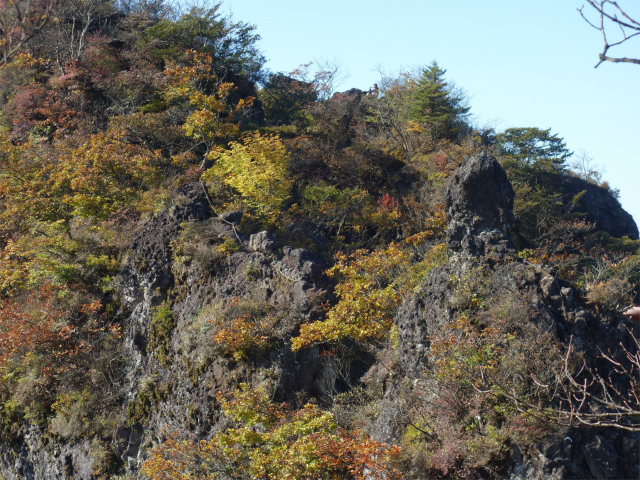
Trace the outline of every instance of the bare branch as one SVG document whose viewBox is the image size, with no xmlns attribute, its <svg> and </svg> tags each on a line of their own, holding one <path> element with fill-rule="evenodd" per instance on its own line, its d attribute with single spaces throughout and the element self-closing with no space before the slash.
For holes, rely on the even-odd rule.
<svg viewBox="0 0 640 480">
<path fill-rule="evenodd" d="M 49 21 L 51 11 L 55 4 L 55 0 L 0 0 L 0 47 L 1 51 L 0 66 L 6 65 L 26 44 L 43 30 Z"/>
<path fill-rule="evenodd" d="M 584 12 L 584 4 L 578 11 L 587 24 L 601 32 L 604 45 L 603 50 L 599 55 L 599 62 L 595 65 L 595 69 L 603 62 L 640 64 L 640 59 L 624 57 L 613 57 L 607 55 L 609 49 L 613 47 L 619 46 L 640 34 L 640 23 L 631 17 L 613 0 L 586 0 L 589 5 L 596 11 L 599 16 L 599 27 L 588 18 Z M 619 40 L 611 43 L 607 37 L 607 30 L 611 24 L 618 27 L 622 38 Z"/>
</svg>

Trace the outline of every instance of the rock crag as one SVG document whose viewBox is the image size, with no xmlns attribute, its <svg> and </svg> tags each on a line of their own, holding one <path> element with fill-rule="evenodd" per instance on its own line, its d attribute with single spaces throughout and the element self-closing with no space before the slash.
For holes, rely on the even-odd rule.
<svg viewBox="0 0 640 480">
<path fill-rule="evenodd" d="M 395 361 L 394 371 L 374 365 L 363 380 L 379 387 L 385 392 L 378 406 L 378 415 L 369 433 L 376 440 L 393 443 L 400 442 L 406 429 L 409 416 L 416 407 L 410 403 L 411 392 L 429 382 L 431 363 L 428 353 L 431 338 L 454 322 L 461 301 L 454 285 L 460 278 L 473 276 L 475 271 L 482 276 L 487 302 L 497 301 L 510 295 L 525 299 L 529 313 L 523 322 L 534 322 L 557 339 L 566 343 L 570 338 L 577 348 L 585 352 L 604 351 L 624 341 L 620 319 L 612 319 L 608 324 L 588 314 L 573 287 L 558 278 L 551 267 L 531 264 L 516 258 L 514 246 L 506 233 L 512 221 L 513 191 L 502 168 L 494 158 L 485 154 L 466 159 L 450 178 L 446 186 L 445 197 L 448 225 L 447 232 L 448 264 L 430 271 L 417 294 L 403 303 L 395 320 L 399 342 L 381 357 Z M 500 478 L 519 479 L 638 478 L 640 470 L 636 460 L 640 454 L 639 433 L 625 432 L 614 429 L 562 429 L 535 445 L 513 445 L 502 463 Z"/>
</svg>

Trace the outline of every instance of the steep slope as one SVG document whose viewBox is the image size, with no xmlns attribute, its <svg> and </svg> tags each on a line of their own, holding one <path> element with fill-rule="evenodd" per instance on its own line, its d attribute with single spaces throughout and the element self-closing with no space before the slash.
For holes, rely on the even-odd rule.
<svg viewBox="0 0 640 480">
<path fill-rule="evenodd" d="M 446 434 L 456 437 L 460 444 L 473 442 L 485 452 L 468 450 L 468 466 L 453 451 L 412 472 L 415 478 L 426 478 L 430 469 L 448 472 L 483 471 L 491 477 L 526 478 L 636 478 L 638 474 L 639 434 L 617 429 L 568 429 L 555 425 L 544 435 L 508 436 L 495 413 L 498 408 L 517 410 L 517 402 L 527 403 L 526 389 L 537 387 L 524 377 L 536 375 L 539 383 L 547 379 L 545 365 L 559 368 L 563 358 L 550 356 L 554 351 L 551 345 L 565 345 L 570 341 L 587 358 L 593 360 L 597 353 L 615 350 L 624 345 L 632 351 L 634 347 L 623 327 L 634 327 L 620 318 L 596 317 L 587 312 L 574 287 L 558 278 L 552 268 L 519 260 L 506 231 L 512 218 L 513 191 L 502 169 L 495 159 L 485 154 L 467 159 L 448 180 L 445 196 L 448 219 L 447 240 L 449 263 L 430 272 L 416 295 L 403 304 L 396 319 L 399 340 L 383 356 L 388 363 L 382 369 L 379 363 L 368 373 L 367 382 L 384 386 L 384 395 L 378 406 L 379 414 L 369 433 L 377 440 L 398 443 L 411 434 L 416 440 L 421 436 L 435 457 L 456 444 Z M 473 338 L 477 349 L 487 348 L 488 356 L 500 355 L 498 363 L 474 355 L 465 358 L 465 341 Z M 472 388 L 466 390 L 452 386 L 442 378 L 445 366 L 456 365 L 447 373 L 461 376 Z M 508 451 L 487 440 L 494 435 L 511 445 Z M 488 409 L 481 399 L 483 387 L 494 396 Z M 456 344 L 448 351 L 435 343 L 452 339 L 451 332 Z M 518 398 L 502 402 L 498 386 Z M 511 342 L 519 342 L 520 354 L 513 356 L 508 352 Z M 508 328 L 504 337 L 487 332 L 502 329 L 505 321 Z M 522 377 L 517 383 L 508 379 L 513 375 Z M 477 378 L 484 374 L 495 380 Z"/>
<path fill-rule="evenodd" d="M 302 321 L 317 318 L 324 295 L 322 267 L 306 250 L 285 247 L 279 254 L 273 239 L 265 232 L 245 238 L 234 229 L 242 214 L 231 212 L 207 219 L 209 206 L 201 183 L 185 185 L 178 193 L 178 205 L 157 215 L 138 231 L 131 246 L 131 252 L 123 267 L 123 306 L 125 314 L 122 418 L 112 436 L 111 447 L 115 455 L 108 458 L 105 470 L 90 440 L 65 442 L 62 438 L 52 443 L 50 436 L 34 427 L 28 432 L 22 445 L 3 449 L 0 473 L 3 478 L 58 479 L 66 478 L 89 479 L 108 472 L 136 471 L 147 456 L 150 447 L 172 432 L 190 432 L 201 438 L 222 427 L 215 394 L 233 391 L 241 382 L 267 387 L 278 399 L 296 404 L 297 396 L 310 392 L 318 362 L 317 347 L 292 354 L 288 343 Z"/>
<path fill-rule="evenodd" d="M 611 369 L 597 353 L 636 348 L 625 330 L 634 326 L 622 318 L 597 314 L 586 304 L 580 290 L 559 278 L 552 267 L 520 260 L 507 232 L 513 219 L 514 192 L 501 165 L 486 153 L 467 158 L 448 180 L 445 191 L 448 262 L 431 270 L 417 292 L 401 305 L 389 343 L 381 352 L 359 351 L 360 360 L 340 360 L 352 370 L 354 385 L 363 366 L 372 366 L 362 379 L 376 408 L 369 433 L 374 440 L 404 447 L 406 478 L 481 476 L 492 478 L 634 478 L 640 474 L 635 460 L 640 452 L 639 434 L 618 428 L 565 426 L 552 415 L 537 415 L 539 405 L 557 412 L 562 407 L 547 387 L 556 381 L 568 344 L 591 365 Z M 137 230 L 122 269 L 121 307 L 117 315 L 124 320 L 120 386 L 121 410 L 113 431 L 101 444 L 94 438 L 60 438 L 34 424 L 25 431 L 20 444 L 3 446 L 0 473 L 6 479 L 106 478 L 116 474 L 136 475 L 152 448 L 173 434 L 204 440 L 228 427 L 230 420 L 221 414 L 219 396 L 233 393 L 241 383 L 267 389 L 275 401 L 285 401 L 297 409 L 312 396 L 329 406 L 333 400 L 327 391 L 343 391 L 350 386 L 338 385 L 335 372 L 321 358 L 319 345 L 292 353 L 290 339 L 298 334 L 300 325 L 323 318 L 329 284 L 318 261 L 305 249 L 280 248 L 267 231 L 245 237 L 236 230 L 243 212 L 233 211 L 210 217 L 210 202 L 201 182 L 181 186 L 174 196 L 172 209 L 158 213 Z"/>
</svg>

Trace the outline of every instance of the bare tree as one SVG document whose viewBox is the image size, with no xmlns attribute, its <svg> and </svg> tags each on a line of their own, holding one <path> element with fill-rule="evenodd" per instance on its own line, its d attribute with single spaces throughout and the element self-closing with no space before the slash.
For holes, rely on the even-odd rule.
<svg viewBox="0 0 640 480">
<path fill-rule="evenodd" d="M 48 58 L 55 59 L 61 75 L 65 74 L 67 65 L 71 62 L 78 61 L 90 47 L 109 43 L 109 30 L 113 25 L 113 20 L 117 12 L 114 3 L 109 0 L 65 0 L 57 3 L 51 10 L 50 14 L 52 21 L 46 30 L 34 40 L 30 44 L 32 51 L 42 58 Z"/>
<path fill-rule="evenodd" d="M 585 0 L 597 13 L 599 20 L 594 21 L 590 20 L 584 10 L 584 5 L 578 10 L 585 21 L 592 27 L 601 32 L 604 43 L 603 51 L 599 55 L 599 62 L 595 65 L 595 69 L 602 63 L 606 61 L 617 63 L 630 63 L 640 65 L 640 59 L 636 58 L 618 57 L 612 57 L 607 55 L 610 48 L 619 46 L 640 34 L 640 23 L 634 19 L 620 7 L 616 1 L 610 0 Z M 620 34 L 616 37 L 616 41 L 611 42 L 611 29 L 620 29 Z"/>
<path fill-rule="evenodd" d="M 42 31 L 49 21 L 51 9 L 52 9 L 56 0 L 0 0 L 0 47 L 1 51 L 0 66 L 7 64 L 28 42 Z"/>
<path fill-rule="evenodd" d="M 336 59 L 329 59 L 321 58 L 300 66 L 292 72 L 290 74 L 294 79 L 311 84 L 318 93 L 318 99 L 321 101 L 329 99 L 340 85 L 350 76 L 348 69 L 345 69 L 341 61 Z"/>
<path fill-rule="evenodd" d="M 629 347 L 620 342 L 616 355 L 599 350 L 600 370 L 583 359 L 577 367 L 573 365 L 572 358 L 575 358 L 575 348 L 571 342 L 561 360 L 549 363 L 554 375 L 552 381 L 543 381 L 531 373 L 531 378 L 540 392 L 546 392 L 559 403 L 557 408 L 550 408 L 531 401 L 523 396 L 514 392 L 494 378 L 490 372 L 480 371 L 483 385 L 473 385 L 477 392 L 486 393 L 511 401 L 518 410 L 524 414 L 555 424 L 568 427 L 583 425 L 591 427 L 609 427 L 640 433 L 640 343 L 631 328 L 625 327 L 633 345 Z"/>
<path fill-rule="evenodd" d="M 417 122 L 408 122 L 409 109 L 416 87 L 415 72 L 409 71 L 394 75 L 386 74 L 381 67 L 376 67 L 380 77 L 377 84 L 379 89 L 376 94 L 367 96 L 365 102 L 371 111 L 371 125 L 376 125 L 370 141 L 382 134 L 390 143 L 399 147 L 407 159 L 413 156 L 422 137 L 422 132 Z"/>
</svg>

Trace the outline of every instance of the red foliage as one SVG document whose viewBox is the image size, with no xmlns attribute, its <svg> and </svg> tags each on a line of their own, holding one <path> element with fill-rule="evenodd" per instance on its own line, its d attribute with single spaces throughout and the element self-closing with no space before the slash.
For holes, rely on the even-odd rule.
<svg viewBox="0 0 640 480">
<path fill-rule="evenodd" d="M 61 347 L 63 342 L 67 339 L 70 333 L 69 329 L 56 327 L 58 322 L 68 316 L 68 312 L 60 305 L 56 296 L 56 289 L 48 285 L 44 285 L 38 292 L 33 292 L 25 298 L 20 300 L 9 299 L 0 301 L 0 368 L 4 367 L 13 357 L 22 356 L 29 352 L 46 346 Z"/>
<path fill-rule="evenodd" d="M 387 193 L 386 193 L 378 200 L 379 210 L 385 212 L 396 211 L 399 206 L 399 202 L 395 198 L 391 196 Z"/>
</svg>

